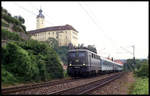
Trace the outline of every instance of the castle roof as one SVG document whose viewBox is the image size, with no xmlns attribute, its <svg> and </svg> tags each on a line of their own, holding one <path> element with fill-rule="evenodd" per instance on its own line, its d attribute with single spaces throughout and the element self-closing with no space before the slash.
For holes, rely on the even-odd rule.
<svg viewBox="0 0 150 96">
<path fill-rule="evenodd" d="M 49 31 L 53 31 L 66 30 L 73 30 L 77 32 L 79 32 L 70 25 L 67 24 L 63 26 L 57 26 L 47 27 L 39 29 L 28 31 L 29 34 L 33 34 L 38 33 Z"/>
<path fill-rule="evenodd" d="M 37 16 L 37 18 L 44 18 L 44 14 L 43 16 L 42 11 L 40 8 L 39 13 Z"/>
</svg>

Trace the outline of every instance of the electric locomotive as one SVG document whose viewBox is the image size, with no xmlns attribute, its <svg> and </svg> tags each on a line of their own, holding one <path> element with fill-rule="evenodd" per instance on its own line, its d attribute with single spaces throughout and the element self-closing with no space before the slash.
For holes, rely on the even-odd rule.
<svg viewBox="0 0 150 96">
<path fill-rule="evenodd" d="M 101 68 L 100 65 L 100 56 L 99 56 L 95 53 L 89 50 L 85 49 L 71 49 L 73 50 L 69 50 L 68 55 L 68 65 L 67 70 L 68 74 L 72 77 L 81 76 L 86 76 L 94 74 L 94 75 L 99 72 Z"/>
<path fill-rule="evenodd" d="M 120 64 L 112 61 L 105 58 L 100 57 L 100 56 L 93 52 L 87 49 L 71 49 L 70 51 L 69 49 L 68 56 L 68 64 L 67 71 L 68 75 L 72 77 L 85 76 L 96 75 L 98 73 L 102 74 L 105 73 L 117 72 L 122 71 L 123 67 L 124 66 Z"/>
</svg>

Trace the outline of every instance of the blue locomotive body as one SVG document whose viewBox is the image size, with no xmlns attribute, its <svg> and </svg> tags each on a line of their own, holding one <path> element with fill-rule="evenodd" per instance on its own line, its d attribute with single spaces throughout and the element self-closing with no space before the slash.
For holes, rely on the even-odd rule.
<svg viewBox="0 0 150 96">
<path fill-rule="evenodd" d="M 120 65 L 116 63 L 106 59 L 100 57 L 100 56 L 93 52 L 86 49 L 71 49 L 73 50 L 69 50 L 68 55 L 68 64 L 67 71 L 68 73 L 71 77 L 82 76 L 96 75 L 98 73 L 113 72 L 121 71 L 122 69 L 122 65 Z"/>
</svg>

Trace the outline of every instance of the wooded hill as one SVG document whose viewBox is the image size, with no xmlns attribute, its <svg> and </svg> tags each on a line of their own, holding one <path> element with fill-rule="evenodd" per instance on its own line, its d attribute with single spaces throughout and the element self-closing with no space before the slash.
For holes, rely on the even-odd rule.
<svg viewBox="0 0 150 96">
<path fill-rule="evenodd" d="M 44 81 L 56 78 L 63 78 L 64 76 L 64 72 L 60 62 L 62 62 L 61 61 L 58 55 L 54 49 L 48 44 L 46 42 L 42 42 L 34 40 L 32 40 L 26 31 L 26 27 L 23 25 L 25 21 L 23 17 L 19 16 L 16 16 L 12 17 L 11 15 L 6 9 L 2 8 L 2 19 L 1 17 L 2 24 L 1 28 L 2 36 L 1 34 L 2 40 L 3 45 L 2 48 L 1 54 L 2 58 L 1 62 L 2 76 L 1 74 L 2 80 L 2 84 L 11 84 L 27 82 L 36 81 Z M 3 41 L 7 41 L 5 42 L 3 42 Z"/>
</svg>

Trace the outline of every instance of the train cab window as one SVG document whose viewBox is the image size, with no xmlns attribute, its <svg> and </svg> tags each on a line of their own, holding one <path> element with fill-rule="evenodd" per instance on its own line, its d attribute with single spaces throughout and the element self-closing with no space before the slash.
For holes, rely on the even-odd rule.
<svg viewBox="0 0 150 96">
<path fill-rule="evenodd" d="M 70 58 L 71 57 L 75 57 L 75 53 L 69 53 Z"/>
<path fill-rule="evenodd" d="M 84 57 L 85 56 L 85 52 L 80 52 L 79 55 L 79 57 Z"/>
<path fill-rule="evenodd" d="M 70 52 L 69 55 L 71 57 L 85 57 L 86 56 L 86 52 Z"/>
<path fill-rule="evenodd" d="M 94 58 L 94 55 L 92 53 L 92 58 Z"/>
</svg>

